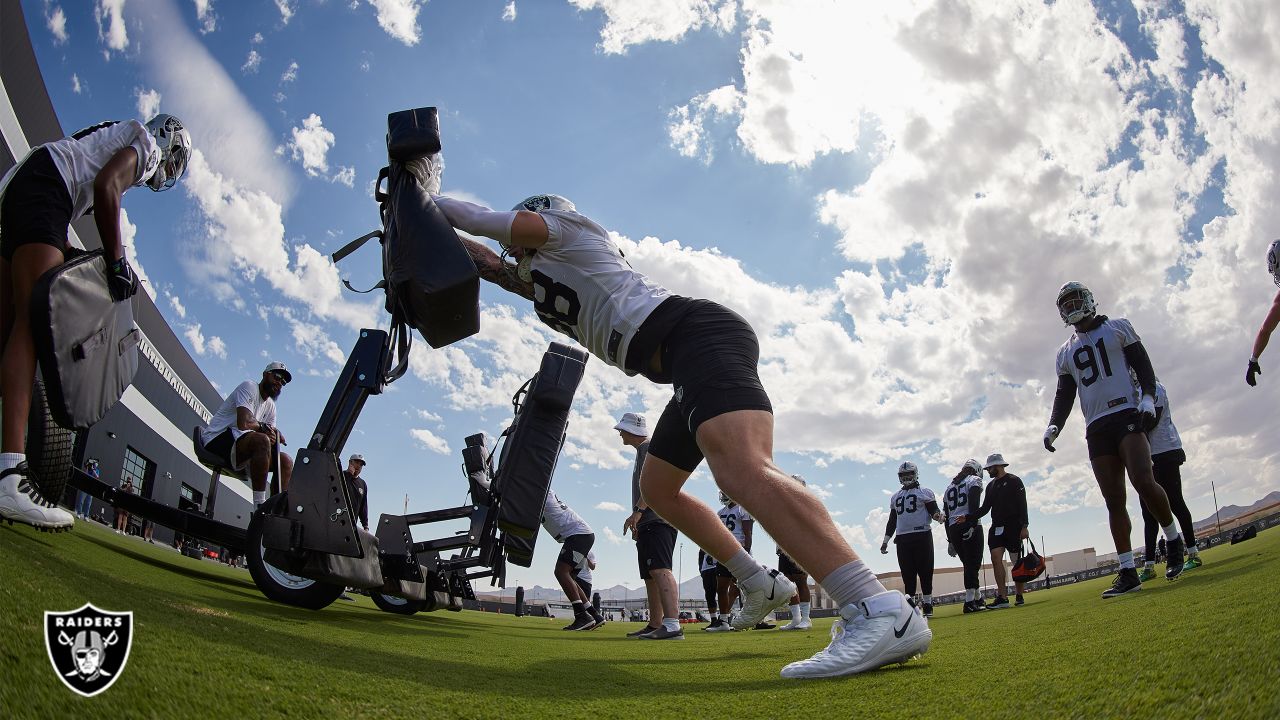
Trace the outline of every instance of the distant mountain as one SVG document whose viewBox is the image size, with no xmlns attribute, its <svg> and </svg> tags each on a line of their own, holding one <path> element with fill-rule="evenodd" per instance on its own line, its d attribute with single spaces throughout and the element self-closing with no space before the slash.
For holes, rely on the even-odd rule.
<svg viewBox="0 0 1280 720">
<path fill-rule="evenodd" d="M 1194 527 L 1198 530 L 1205 528 L 1216 527 L 1219 517 L 1223 523 L 1234 518 L 1252 513 L 1265 507 L 1280 502 L 1280 490 L 1271 492 L 1251 505 L 1246 507 L 1231 505 L 1220 508 L 1217 516 L 1213 515 L 1194 523 Z"/>
</svg>

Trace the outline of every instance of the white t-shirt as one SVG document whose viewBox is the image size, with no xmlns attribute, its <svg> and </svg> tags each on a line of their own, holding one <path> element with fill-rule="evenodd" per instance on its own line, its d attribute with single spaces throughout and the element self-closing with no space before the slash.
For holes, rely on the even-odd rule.
<svg viewBox="0 0 1280 720">
<path fill-rule="evenodd" d="M 591 569 L 591 565 L 596 563 L 596 557 L 593 550 L 589 551 L 585 562 L 578 568 L 577 577 L 589 584 L 593 583 L 593 578 Z"/>
<path fill-rule="evenodd" d="M 1076 331 L 1060 348 L 1057 354 L 1057 375 L 1071 375 L 1076 382 L 1086 426 L 1109 414 L 1136 408 L 1138 392 L 1134 386 L 1123 348 L 1141 341 L 1130 322 L 1123 318 L 1107 318 L 1098 327 L 1086 332 Z"/>
<path fill-rule="evenodd" d="M 959 517 L 968 514 L 970 498 L 975 492 L 980 494 L 983 487 L 982 482 L 978 477 L 970 475 L 958 482 L 949 483 L 944 491 L 943 498 L 944 513 L 947 517 L 948 526 L 956 524 Z"/>
<path fill-rule="evenodd" d="M 231 430 L 233 438 L 237 439 L 247 432 L 238 428 L 238 408 L 243 407 L 249 410 L 257 422 L 276 426 L 276 406 L 273 398 L 262 398 L 258 383 L 248 380 L 236 387 L 221 404 L 202 433 L 203 440 L 207 443 L 227 428 Z"/>
<path fill-rule="evenodd" d="M 68 137 L 45 144 L 66 183 L 72 203 L 72 217 L 77 218 L 91 211 L 93 204 L 93 184 L 99 172 L 116 153 L 127 147 L 133 147 L 138 155 L 131 186 L 140 185 L 154 173 L 159 165 L 161 153 L 154 138 L 138 120 L 129 120 L 122 122 L 108 122 L 86 128 Z"/>
<path fill-rule="evenodd" d="M 1160 418 L 1158 424 L 1149 435 L 1152 456 L 1162 453 L 1183 448 L 1180 437 L 1172 418 L 1166 391 L 1163 385 L 1157 381 L 1155 402 Z M 1158 411 L 1162 408 L 1162 412 Z"/>
<path fill-rule="evenodd" d="M 738 542 L 745 547 L 746 541 L 744 526 L 746 522 L 752 521 L 752 516 L 741 506 L 736 504 L 722 507 L 718 513 L 720 520 L 733 535 Z"/>
<path fill-rule="evenodd" d="M 590 526 L 575 512 L 562 501 L 558 497 L 554 492 L 549 491 L 545 500 L 542 521 L 543 527 L 559 542 L 563 543 L 565 539 L 574 535 L 589 534 L 593 532 Z"/>
<path fill-rule="evenodd" d="M 909 534 L 929 531 L 930 515 L 925 506 L 929 503 L 937 502 L 934 494 L 930 489 L 921 486 L 910 488 L 903 488 L 899 490 L 892 496 L 890 504 L 890 511 L 897 514 L 895 533 L 899 536 Z"/>
<path fill-rule="evenodd" d="M 699 572 L 702 573 L 716 568 L 718 564 L 714 557 L 704 551 L 702 554 L 702 560 L 700 564 Z"/>
<path fill-rule="evenodd" d="M 534 255 L 530 265 L 534 284 L 534 307 L 540 319 L 552 328 L 573 338 L 594 355 L 611 365 L 624 369 L 629 343 L 645 319 L 670 293 L 633 269 L 603 227 L 576 212 L 545 210 L 539 213 L 548 228 L 548 240 Z"/>
</svg>

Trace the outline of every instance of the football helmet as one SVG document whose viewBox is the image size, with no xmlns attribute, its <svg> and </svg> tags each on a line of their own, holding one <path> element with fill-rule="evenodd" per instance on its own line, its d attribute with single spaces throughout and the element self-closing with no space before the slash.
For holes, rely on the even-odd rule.
<svg viewBox="0 0 1280 720">
<path fill-rule="evenodd" d="M 901 464 L 898 470 L 898 475 L 901 485 L 907 487 L 918 484 L 918 469 L 915 463 L 909 461 Z"/>
<path fill-rule="evenodd" d="M 730 498 L 722 489 L 719 494 L 719 498 L 721 503 L 726 506 L 731 506 L 735 504 L 732 498 Z"/>
<path fill-rule="evenodd" d="M 532 195 L 519 203 L 511 210 L 516 211 L 523 210 L 536 213 L 545 210 L 554 210 L 576 212 L 576 207 L 573 202 L 562 196 L 551 194 Z"/>
<path fill-rule="evenodd" d="M 145 184 L 154 191 L 160 192 L 172 188 L 185 172 L 191 155 L 192 143 L 190 135 L 178 118 L 167 114 L 158 114 L 144 125 L 154 138 L 160 150 L 161 155 L 158 167 Z"/>
<path fill-rule="evenodd" d="M 1062 319 L 1067 325 L 1073 325 L 1093 317 L 1096 313 L 1096 302 L 1090 289 L 1081 282 L 1071 281 L 1064 284 L 1060 289 L 1057 295 L 1056 304 Z"/>
<path fill-rule="evenodd" d="M 964 469 L 972 472 L 969 473 L 980 479 L 982 478 L 984 473 L 982 465 L 975 459 L 971 458 L 964 463 Z"/>
<path fill-rule="evenodd" d="M 1267 264 L 1269 273 L 1271 274 L 1276 285 L 1280 287 L 1280 239 L 1276 239 L 1270 244 L 1267 254 Z"/>
</svg>

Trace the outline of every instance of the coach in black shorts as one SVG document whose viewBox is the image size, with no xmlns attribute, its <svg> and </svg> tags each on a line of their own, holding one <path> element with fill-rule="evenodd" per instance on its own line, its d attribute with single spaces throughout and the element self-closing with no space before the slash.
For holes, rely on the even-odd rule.
<svg viewBox="0 0 1280 720">
<path fill-rule="evenodd" d="M 1000 609 L 1009 607 L 1006 582 L 1008 577 L 1004 558 L 1007 550 L 1011 567 L 1021 555 L 1021 541 L 1028 537 L 1028 511 L 1024 485 L 1019 477 L 1006 471 L 1007 464 L 1000 453 L 993 453 L 987 458 L 985 469 L 993 479 L 986 487 L 984 500 L 973 522 L 990 513 L 991 517 L 991 527 L 988 532 L 988 542 L 996 588 L 996 598 L 987 607 L 991 609 Z M 1017 604 L 1022 605 L 1023 582 L 1015 581 Z"/>
<path fill-rule="evenodd" d="M 615 427 L 625 445 L 637 448 L 632 480 L 632 515 L 624 522 L 624 534 L 631 532 L 636 541 L 639 571 L 647 592 L 650 619 L 647 627 L 629 635 L 649 639 L 667 639 L 676 635 L 670 629 L 663 627 L 665 620 L 672 619 L 681 637 L 683 633 L 679 628 L 678 593 L 672 567 L 677 531 L 647 506 L 640 491 L 639 477 L 649 448 L 647 424 L 643 415 L 627 412 Z"/>
</svg>

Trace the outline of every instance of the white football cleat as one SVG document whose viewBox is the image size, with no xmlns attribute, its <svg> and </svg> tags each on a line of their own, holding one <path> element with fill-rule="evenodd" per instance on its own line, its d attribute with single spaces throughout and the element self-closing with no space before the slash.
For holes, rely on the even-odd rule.
<svg viewBox="0 0 1280 720">
<path fill-rule="evenodd" d="M 27 463 L 23 462 L 14 467 L 3 471 L 0 475 L 0 518 L 12 521 L 25 523 L 41 529 L 70 529 L 74 524 L 74 518 L 72 514 L 60 508 L 55 504 L 43 498 L 28 475 Z"/>
<path fill-rule="evenodd" d="M 840 618 L 833 624 L 831 644 L 811 658 L 789 664 L 780 672 L 783 678 L 820 678 L 850 675 L 909 660 L 927 651 L 932 637 L 926 621 L 913 608 L 901 592 L 887 591 L 842 608 Z"/>
<path fill-rule="evenodd" d="M 808 630 L 812 628 L 812 624 L 810 620 L 804 619 L 797 621 L 793 621 L 779 628 L 781 630 Z"/>
<path fill-rule="evenodd" d="M 746 580 L 737 582 L 742 595 L 743 607 L 731 614 L 729 624 L 736 629 L 750 629 L 767 617 L 775 609 L 788 604 L 791 596 L 796 593 L 796 587 L 790 580 L 776 570 L 762 567 L 760 571 Z"/>
</svg>

